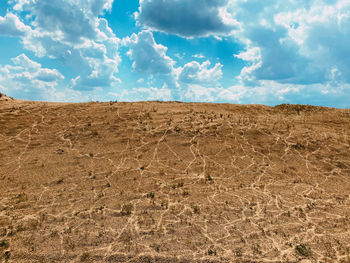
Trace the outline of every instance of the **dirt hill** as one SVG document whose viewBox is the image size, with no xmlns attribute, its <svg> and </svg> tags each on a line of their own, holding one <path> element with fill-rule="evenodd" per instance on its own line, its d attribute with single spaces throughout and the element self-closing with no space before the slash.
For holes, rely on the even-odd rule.
<svg viewBox="0 0 350 263">
<path fill-rule="evenodd" d="M 9 101 L 14 99 L 10 97 L 9 97 L 4 94 L 0 92 L 0 101 Z"/>
<path fill-rule="evenodd" d="M 272 107 L 256 105 L 244 106 L 224 104 L 201 104 L 166 102 L 64 104 L 10 100 L 0 100 L 0 262 L 264 262 L 350 262 L 350 111 L 337 109 L 297 105 L 283 105 Z"/>
</svg>

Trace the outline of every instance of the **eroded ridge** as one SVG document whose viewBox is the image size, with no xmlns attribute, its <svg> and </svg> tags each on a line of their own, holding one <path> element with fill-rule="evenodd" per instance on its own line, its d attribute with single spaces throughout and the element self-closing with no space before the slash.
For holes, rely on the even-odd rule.
<svg viewBox="0 0 350 263">
<path fill-rule="evenodd" d="M 283 105 L 273 108 L 255 105 L 248 106 L 204 104 L 162 103 L 158 102 L 126 103 L 55 104 L 9 100 L 0 103 L 0 259 L 4 262 L 300 262 L 350 262 L 350 111 L 298 105 Z"/>
</svg>

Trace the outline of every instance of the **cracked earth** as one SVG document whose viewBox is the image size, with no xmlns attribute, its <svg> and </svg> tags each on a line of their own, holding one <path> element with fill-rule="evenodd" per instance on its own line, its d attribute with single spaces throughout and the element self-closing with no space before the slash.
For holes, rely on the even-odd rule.
<svg viewBox="0 0 350 263">
<path fill-rule="evenodd" d="M 320 262 L 350 262 L 350 110 L 345 110 L 296 105 L 283 105 L 272 107 L 256 105 L 244 106 L 224 104 L 189 104 L 170 102 L 60 104 L 2 99 L 0 103 L 0 262 Z"/>
</svg>

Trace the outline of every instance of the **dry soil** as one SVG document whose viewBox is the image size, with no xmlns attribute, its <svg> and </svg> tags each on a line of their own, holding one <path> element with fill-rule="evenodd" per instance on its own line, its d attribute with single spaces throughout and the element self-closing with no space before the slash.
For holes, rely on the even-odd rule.
<svg viewBox="0 0 350 263">
<path fill-rule="evenodd" d="M 272 107 L 258 105 L 200 104 L 170 102 L 100 103 L 67 104 L 21 101 L 2 96 L 0 100 L 0 262 L 229 262 L 350 262 L 350 111 L 346 110 L 297 105 L 283 105 Z"/>
</svg>

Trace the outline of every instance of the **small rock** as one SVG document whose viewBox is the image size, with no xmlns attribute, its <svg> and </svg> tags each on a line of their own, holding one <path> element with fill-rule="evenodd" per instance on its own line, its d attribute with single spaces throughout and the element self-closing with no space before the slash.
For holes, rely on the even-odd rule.
<svg viewBox="0 0 350 263">
<path fill-rule="evenodd" d="M 62 149 L 57 149 L 56 152 L 58 154 L 63 154 L 64 152 L 64 150 Z"/>
<path fill-rule="evenodd" d="M 10 251 L 8 250 L 9 251 L 5 251 L 4 254 L 5 261 L 8 261 L 10 257 Z"/>
</svg>

